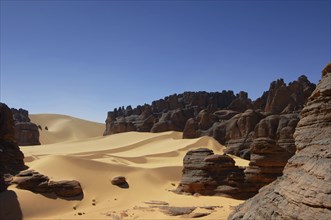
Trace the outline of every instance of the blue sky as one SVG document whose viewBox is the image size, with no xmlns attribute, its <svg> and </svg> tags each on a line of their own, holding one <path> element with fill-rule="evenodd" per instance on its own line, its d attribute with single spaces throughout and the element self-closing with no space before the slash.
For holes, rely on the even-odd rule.
<svg viewBox="0 0 331 220">
<path fill-rule="evenodd" d="M 66 114 L 90 120 L 104 122 L 108 110 L 121 106 L 144 104 L 171 94 L 187 91 L 212 91 L 233 90 L 234 92 L 247 91 L 252 99 L 259 97 L 268 88 L 271 81 L 282 78 L 288 83 L 303 74 L 307 75 L 310 81 L 317 83 L 322 69 L 331 59 L 330 1 L 188 1 L 51 1 L 1 1 L 1 100 L 11 107 L 28 109 L 30 113 L 53 113 Z"/>
</svg>

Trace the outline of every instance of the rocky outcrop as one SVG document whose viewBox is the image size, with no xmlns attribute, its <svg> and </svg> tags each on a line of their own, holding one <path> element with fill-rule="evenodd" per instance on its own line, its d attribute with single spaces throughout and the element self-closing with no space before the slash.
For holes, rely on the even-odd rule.
<svg viewBox="0 0 331 220">
<path fill-rule="evenodd" d="M 315 84 L 311 83 L 306 76 L 302 75 L 297 80 L 290 83 L 286 85 L 283 79 L 280 79 L 271 83 L 268 91 L 266 92 L 259 98 L 253 103 L 254 109 L 260 109 L 264 111 L 272 114 L 289 113 L 296 111 L 300 111 L 303 107 L 307 99 L 315 88 Z"/>
<path fill-rule="evenodd" d="M 201 119 L 197 116 L 187 121 L 183 134 L 183 138 L 196 138 L 205 135 L 213 136 L 214 138 L 227 147 L 226 153 L 232 154 L 246 159 L 250 159 L 251 153 L 251 148 L 254 140 L 261 136 L 255 133 L 257 129 L 270 129 L 269 131 L 265 131 L 264 138 L 269 138 L 283 146 L 287 145 L 294 146 L 292 136 L 298 120 L 299 113 L 307 99 L 315 87 L 305 76 L 300 76 L 297 80 L 286 85 L 282 79 L 272 82 L 268 91 L 264 92 L 262 96 L 253 102 L 248 99 L 246 94 L 242 92 L 237 97 L 227 108 L 230 109 L 236 103 L 241 100 L 242 105 L 248 108 L 232 108 L 232 111 L 228 110 L 219 110 L 208 114 L 212 115 L 217 117 L 208 126 L 202 127 L 199 122 Z M 266 121 L 269 121 L 276 125 L 270 125 L 266 127 Z M 289 123 L 285 122 L 289 114 L 291 118 Z M 284 134 L 289 134 L 288 137 L 284 137 Z M 279 133 L 282 129 L 282 135 Z M 277 122 L 281 119 L 281 123 Z M 265 118 L 265 121 L 260 121 Z"/>
<path fill-rule="evenodd" d="M 151 130 L 151 132 L 155 132 L 174 131 L 183 131 L 183 130 L 188 119 L 194 116 L 194 109 L 192 108 L 186 108 L 184 109 L 180 109 L 172 110 L 162 114 L 162 115 L 158 122 L 155 123 Z"/>
<path fill-rule="evenodd" d="M 311 95 L 306 105 L 301 113 L 301 118 L 296 128 L 294 135 L 297 152 L 288 162 L 281 177 L 267 186 L 263 187 L 258 194 L 241 205 L 230 215 L 229 219 L 331 219 L 331 153 L 330 149 L 331 143 L 331 63 L 322 71 L 322 79 L 315 90 Z"/>
<path fill-rule="evenodd" d="M 14 174 L 21 170 L 26 168 L 23 161 L 24 157 L 23 153 L 20 150 L 15 140 L 14 124 L 11 110 L 4 103 L 0 103 L 0 173 L 3 174 L 7 173 Z"/>
<path fill-rule="evenodd" d="M 15 127 L 15 137 L 17 142 L 19 146 L 38 145 L 40 145 L 39 138 L 39 133 L 38 126 L 30 121 L 30 119 L 28 115 L 28 111 L 23 109 L 19 109 L 19 110 L 12 108 L 11 110 L 13 114 L 13 116 Z"/>
<path fill-rule="evenodd" d="M 215 125 L 213 131 L 212 136 L 220 143 L 228 147 L 225 153 L 236 155 L 246 159 L 250 158 L 249 150 L 254 138 L 254 131 L 255 127 L 265 116 L 259 112 L 249 109 L 243 113 L 237 114 L 228 120 L 225 120 Z"/>
<path fill-rule="evenodd" d="M 217 92 L 213 93 L 201 92 L 185 92 L 181 94 L 175 94 L 156 101 L 153 101 L 151 105 L 146 104 L 142 106 L 138 106 L 134 109 L 130 106 L 125 108 L 121 107 L 112 111 L 108 112 L 106 123 L 106 128 L 104 135 L 112 134 L 131 131 L 156 132 L 160 132 L 172 130 L 179 131 L 183 131 L 183 130 L 188 119 L 194 117 L 203 109 L 209 109 L 210 111 L 214 111 L 228 107 L 234 100 L 238 99 L 246 101 L 244 93 L 236 96 L 232 91 L 222 91 L 221 93 Z M 242 108 L 243 105 L 233 103 L 233 108 Z"/>
<path fill-rule="evenodd" d="M 186 193 L 193 194 L 197 193 L 203 195 L 218 195 L 229 196 L 235 198 L 246 198 L 251 196 L 256 192 L 256 188 L 251 188 L 249 184 L 244 184 L 244 174 L 243 169 L 235 165 L 235 161 L 230 157 L 226 155 L 215 155 L 212 150 L 205 148 L 198 149 L 189 151 L 184 158 L 183 163 L 184 164 L 183 171 L 183 175 L 181 181 L 176 190 L 177 193 Z"/>
<path fill-rule="evenodd" d="M 75 180 L 50 181 L 48 177 L 33 170 L 25 170 L 16 175 L 10 184 L 16 184 L 16 188 L 23 189 L 38 193 L 53 193 L 60 197 L 68 197 L 81 196 L 83 193 L 81 186 L 79 182 Z"/>
<path fill-rule="evenodd" d="M 245 180 L 255 185 L 259 188 L 270 183 L 276 179 L 277 177 L 282 175 L 282 171 L 288 160 L 295 152 L 295 146 L 293 136 L 294 130 L 299 120 L 298 116 L 295 112 L 294 114 L 278 115 L 272 115 L 263 119 L 255 126 L 254 133 L 254 139 L 250 146 L 250 161 L 249 166 L 245 171 Z"/>
<path fill-rule="evenodd" d="M 300 76 L 297 80 L 286 85 L 283 79 L 272 82 L 268 91 L 264 92 L 262 96 L 253 102 L 249 99 L 247 92 L 241 92 L 236 95 L 231 91 L 223 91 L 222 93 L 192 92 L 188 92 L 172 95 L 160 100 L 155 101 L 150 105 L 139 106 L 133 109 L 130 105 L 126 108 L 122 107 L 113 111 L 108 113 L 105 135 L 130 131 L 143 131 L 160 132 L 172 130 L 175 131 L 183 131 L 183 138 L 197 138 L 203 136 L 212 136 L 220 143 L 227 146 L 226 153 L 232 154 L 247 159 L 251 159 L 251 151 L 260 147 L 257 147 L 267 141 L 269 147 L 278 148 L 275 152 L 284 149 L 284 154 L 290 153 L 290 155 L 283 157 L 287 159 L 294 153 L 293 149 L 294 143 L 292 136 L 299 117 L 299 113 L 307 99 L 315 87 L 305 76 Z M 279 167 L 277 167 L 277 173 L 270 176 L 278 176 L 281 172 Z M 257 151 L 253 151 L 254 157 L 261 153 Z M 268 169 L 260 168 L 267 172 L 272 172 Z M 252 166 L 251 174 L 256 173 Z M 262 129 L 264 133 L 261 137 Z"/>
<path fill-rule="evenodd" d="M 15 174 L 21 170 L 25 169 L 24 160 L 24 155 L 20 150 L 15 140 L 15 135 L 13 117 L 11 110 L 4 103 L 0 103 L 0 192 L 1 192 L 7 189 L 7 184 L 4 177 L 5 174 Z"/>
</svg>

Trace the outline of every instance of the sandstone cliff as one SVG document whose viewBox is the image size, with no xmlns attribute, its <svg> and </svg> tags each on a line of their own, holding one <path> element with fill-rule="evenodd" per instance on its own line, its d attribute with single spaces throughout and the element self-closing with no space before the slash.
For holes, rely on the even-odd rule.
<svg viewBox="0 0 331 220">
<path fill-rule="evenodd" d="M 15 137 L 17 142 L 19 146 L 38 145 L 40 145 L 39 136 L 39 131 L 37 125 L 31 122 L 27 110 L 21 109 L 18 110 L 14 108 L 10 109 L 12 110 L 15 127 Z"/>
<path fill-rule="evenodd" d="M 106 128 L 104 135 L 131 131 L 156 132 L 160 132 L 172 130 L 179 131 L 184 131 L 184 138 L 193 138 L 205 135 L 213 136 L 219 140 L 225 138 L 225 142 L 230 140 L 234 143 L 225 143 L 233 146 L 238 149 L 242 143 L 244 151 L 238 151 L 236 155 L 242 156 L 250 145 L 245 142 L 253 142 L 246 136 L 254 130 L 254 126 L 259 122 L 255 118 L 251 121 L 246 122 L 245 113 L 241 121 L 245 124 L 239 125 L 246 127 L 242 135 L 236 134 L 234 139 L 229 133 L 233 133 L 233 126 L 230 125 L 236 122 L 227 123 L 232 117 L 225 118 L 222 111 L 226 110 L 230 112 L 228 116 L 234 116 L 234 113 L 242 113 L 249 109 L 259 112 L 264 112 L 260 119 L 272 114 L 281 114 L 298 113 L 315 87 L 305 76 L 300 76 L 297 80 L 286 85 L 282 79 L 272 82 L 269 89 L 261 97 L 254 101 L 249 100 L 247 92 L 241 92 L 235 95 L 233 91 L 211 92 L 185 92 L 181 94 L 175 94 L 153 102 L 151 105 L 147 104 L 133 108 L 130 106 L 124 107 L 124 106 L 109 112 L 106 121 Z M 214 130 L 219 126 L 224 127 L 224 123 L 230 124 L 229 131 L 225 134 L 226 138 L 218 133 L 214 134 Z M 238 117 L 232 120 L 237 121 Z"/>
<path fill-rule="evenodd" d="M 0 103 L 0 191 L 6 189 L 5 184 L 3 178 L 3 174 L 9 173 L 14 174 L 21 170 L 25 169 L 24 160 L 23 162 L 24 156 L 20 150 L 15 140 L 14 124 L 11 110 L 4 103 Z"/>
<path fill-rule="evenodd" d="M 255 196 L 236 208 L 235 212 L 230 215 L 229 219 L 325 219 L 331 219 L 331 120 L 331 63 L 322 72 L 322 79 L 315 90 L 309 98 L 308 102 L 301 113 L 301 118 L 294 133 L 296 149 L 296 153 L 288 162 L 283 172 L 284 174 L 275 181 L 261 189 L 259 193 Z"/>
</svg>

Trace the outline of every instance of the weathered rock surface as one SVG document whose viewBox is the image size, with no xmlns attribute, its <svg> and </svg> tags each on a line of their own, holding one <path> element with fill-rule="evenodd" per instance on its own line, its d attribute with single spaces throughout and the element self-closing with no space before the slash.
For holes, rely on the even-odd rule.
<svg viewBox="0 0 331 220">
<path fill-rule="evenodd" d="M 26 168 L 23 161 L 24 157 L 23 153 L 20 150 L 15 140 L 14 124 L 11 110 L 4 103 L 0 103 L 0 176 L 2 177 L 5 173 L 15 174 L 19 171 Z"/>
<path fill-rule="evenodd" d="M 232 91 L 222 91 L 221 93 L 217 92 L 213 93 L 201 92 L 185 92 L 181 94 L 177 94 L 171 95 L 157 101 L 153 101 L 151 105 L 146 104 L 142 106 L 137 106 L 134 110 L 131 106 L 125 107 L 127 108 L 121 107 L 109 112 L 106 121 L 106 128 L 104 135 L 130 131 L 145 131 L 159 132 L 172 130 L 183 131 L 187 120 L 190 118 L 194 117 L 203 109 L 207 109 L 214 111 L 228 107 L 235 99 L 241 99 L 246 101 L 244 93 L 236 96 Z M 237 104 L 233 104 L 234 108 L 242 108 L 242 105 Z"/>
<path fill-rule="evenodd" d="M 305 102 L 316 86 L 304 76 L 300 76 L 297 80 L 287 84 L 281 79 L 271 83 L 268 91 L 264 92 L 262 96 L 253 102 L 249 99 L 247 93 L 241 92 L 236 95 L 231 91 L 224 91 L 220 93 L 208 93 L 204 92 L 176 94 L 154 102 L 150 105 L 139 106 L 134 109 L 130 107 L 117 109 L 108 113 L 105 135 L 114 133 L 130 131 L 143 131 L 160 132 L 172 130 L 177 131 L 183 131 L 183 138 L 197 138 L 203 136 L 212 136 L 220 143 L 228 147 L 225 152 L 242 158 L 251 160 L 250 165 L 245 171 L 245 184 L 251 184 L 248 188 L 255 188 L 256 191 L 263 186 L 273 181 L 280 176 L 287 161 L 295 152 L 293 134 L 299 120 L 299 114 Z"/>
<path fill-rule="evenodd" d="M 51 192 L 54 192 L 57 196 L 62 197 L 71 197 L 78 196 L 83 194 L 83 191 L 81 186 L 79 182 L 75 180 L 63 180 L 59 181 L 49 181 L 48 183 L 48 187 L 49 187 Z"/>
<path fill-rule="evenodd" d="M 48 177 L 33 170 L 25 170 L 16 175 L 10 184 L 16 184 L 17 188 L 23 189 L 38 193 L 54 193 L 60 197 L 70 197 L 79 196 L 83 194 L 81 186 L 79 182 L 75 180 L 50 181 Z"/>
<path fill-rule="evenodd" d="M 263 119 L 255 126 L 254 133 L 254 139 L 250 146 L 250 161 L 249 166 L 245 171 L 245 177 L 246 181 L 254 184 L 259 188 L 270 183 L 276 179 L 277 177 L 282 175 L 282 171 L 288 160 L 295 152 L 295 146 L 293 136 L 294 130 L 299 120 L 298 116 L 295 112 L 294 114 L 278 115 L 272 115 Z"/>
<path fill-rule="evenodd" d="M 280 79 L 271 83 L 269 90 L 265 93 L 253 103 L 254 109 L 260 109 L 266 112 L 273 114 L 288 113 L 301 110 L 307 99 L 314 90 L 316 86 L 308 80 L 306 76 L 303 75 L 298 78 L 298 80 L 294 81 L 287 86 L 283 80 L 284 79 Z"/>
<path fill-rule="evenodd" d="M 13 116 L 15 127 L 15 137 L 17 142 L 19 146 L 38 145 L 40 145 L 39 138 L 39 133 L 38 126 L 30 121 L 30 119 L 28 116 L 28 111 L 23 109 L 18 110 L 14 108 L 11 109 Z"/>
<path fill-rule="evenodd" d="M 255 127 L 265 116 L 259 112 L 249 109 L 243 113 L 237 114 L 228 120 L 226 120 L 215 125 L 212 135 L 217 141 L 227 147 L 226 153 L 227 153 L 239 156 L 245 159 L 249 159 L 250 157 L 249 150 L 254 138 L 254 131 Z"/>
<path fill-rule="evenodd" d="M 235 198 L 246 198 L 255 195 L 256 189 L 248 184 L 244 184 L 244 174 L 243 169 L 235 165 L 235 161 L 230 157 L 226 155 L 214 155 L 212 150 L 205 148 L 201 148 L 189 151 L 184 158 L 183 163 L 184 164 L 183 171 L 183 175 L 181 181 L 176 190 L 177 193 L 188 193 L 193 194 L 198 193 L 202 195 L 223 195 Z"/>
<path fill-rule="evenodd" d="M 327 219 L 331 219 L 331 118 L 331 63 L 322 72 L 322 79 L 315 90 L 311 95 L 306 105 L 301 113 L 301 118 L 297 126 L 294 134 L 297 151 L 293 157 L 288 162 L 283 172 L 284 174 L 275 181 L 268 185 L 262 188 L 258 194 L 241 205 L 237 207 L 236 211 L 229 216 L 229 219 Z"/>
</svg>

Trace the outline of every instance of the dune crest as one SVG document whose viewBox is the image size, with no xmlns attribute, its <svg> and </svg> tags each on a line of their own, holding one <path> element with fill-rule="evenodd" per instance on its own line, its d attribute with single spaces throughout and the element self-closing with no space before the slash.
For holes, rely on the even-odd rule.
<svg viewBox="0 0 331 220">
<path fill-rule="evenodd" d="M 51 144 L 61 142 L 71 141 L 78 140 L 100 136 L 102 135 L 105 125 L 101 123 L 94 122 L 81 119 L 65 115 L 55 114 L 31 114 L 29 116 L 32 122 L 36 124 L 41 126 L 42 130 L 40 130 L 40 140 L 41 144 Z"/>
</svg>

